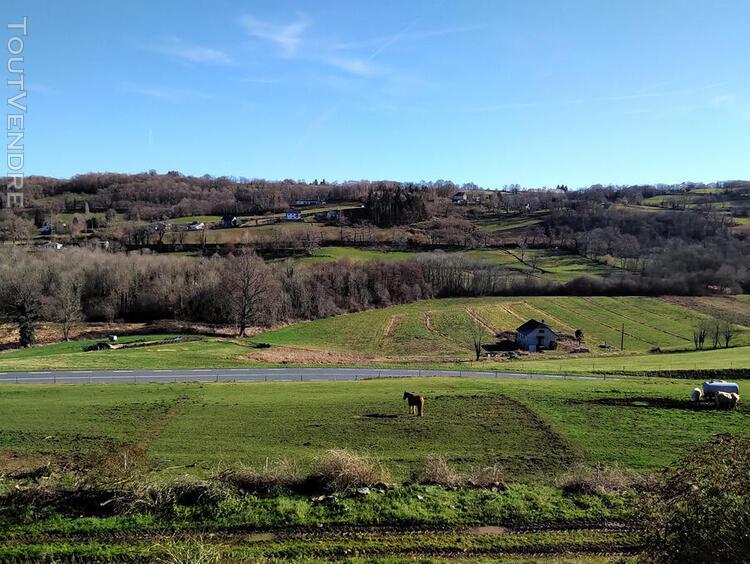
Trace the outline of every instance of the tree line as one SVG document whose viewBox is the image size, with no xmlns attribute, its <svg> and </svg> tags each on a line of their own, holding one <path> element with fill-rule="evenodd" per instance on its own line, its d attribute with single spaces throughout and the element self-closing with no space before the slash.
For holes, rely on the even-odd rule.
<svg viewBox="0 0 750 564">
<path fill-rule="evenodd" d="M 22 346 L 33 343 L 36 325 L 43 320 L 59 323 L 67 340 L 73 324 L 85 321 L 138 321 L 174 320 L 235 327 L 240 336 L 253 326 L 271 326 L 280 322 L 314 319 L 437 297 L 515 295 L 648 295 L 678 294 L 686 288 L 673 279 L 636 276 L 625 273 L 605 279 L 583 276 L 565 284 L 546 280 L 499 266 L 441 252 L 423 254 L 412 260 L 387 262 L 355 262 L 347 261 L 302 265 L 291 260 L 268 263 L 250 250 L 242 249 L 223 257 L 193 258 L 103 252 L 84 249 L 67 249 L 55 252 L 33 252 L 11 248 L 0 250 L 0 319 L 18 326 Z"/>
</svg>

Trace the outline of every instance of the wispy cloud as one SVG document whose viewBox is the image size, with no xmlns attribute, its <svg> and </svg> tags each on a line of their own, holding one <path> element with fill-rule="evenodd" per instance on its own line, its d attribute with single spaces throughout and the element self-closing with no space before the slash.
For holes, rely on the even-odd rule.
<svg viewBox="0 0 750 564">
<path fill-rule="evenodd" d="M 312 26 L 312 22 L 304 16 L 299 16 L 293 21 L 285 23 L 275 23 L 260 19 L 251 15 L 245 15 L 240 18 L 240 25 L 250 37 L 273 45 L 278 51 L 277 55 L 287 59 L 292 59 L 330 67 L 357 77 L 372 77 L 383 73 L 383 69 L 372 62 L 373 56 L 355 56 L 342 53 L 333 42 L 326 38 L 312 37 L 308 33 Z"/>
<path fill-rule="evenodd" d="M 287 57 L 291 57 L 296 54 L 301 43 L 303 34 L 309 25 L 309 22 L 305 19 L 299 18 L 294 22 L 282 24 L 277 24 L 262 20 L 251 15 L 245 15 L 240 18 L 240 23 L 245 31 L 251 36 L 257 39 L 268 41 L 275 45 L 280 49 L 282 54 Z"/>
<path fill-rule="evenodd" d="M 473 25 L 471 26 L 461 26 L 428 30 L 408 31 L 408 28 L 396 34 L 385 36 L 375 37 L 363 40 L 335 43 L 334 48 L 341 50 L 346 50 L 372 47 L 382 51 L 384 45 L 389 46 L 401 42 L 410 42 L 421 41 L 434 38 L 477 31 L 488 27 L 484 25 Z"/>
<path fill-rule="evenodd" d="M 202 64 L 209 64 L 228 65 L 234 62 L 231 56 L 224 51 L 216 48 L 192 44 L 188 43 L 181 39 L 176 37 L 171 37 L 152 47 L 157 51 L 191 63 Z"/>
<path fill-rule="evenodd" d="M 207 101 L 217 101 L 220 99 L 213 94 L 191 89 L 179 88 L 160 85 L 149 85 L 130 83 L 125 83 L 122 88 L 127 92 L 138 95 L 174 103 L 180 102 Z"/>
</svg>

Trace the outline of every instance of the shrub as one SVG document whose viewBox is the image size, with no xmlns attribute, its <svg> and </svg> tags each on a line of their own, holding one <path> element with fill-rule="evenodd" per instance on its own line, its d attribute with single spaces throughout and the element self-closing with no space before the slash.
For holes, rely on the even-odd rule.
<svg viewBox="0 0 750 564">
<path fill-rule="evenodd" d="M 462 484 L 462 477 L 450 466 L 445 458 L 441 456 L 428 456 L 425 460 L 422 467 L 415 477 L 415 479 L 418 483 L 430 485 L 455 486 Z"/>
<path fill-rule="evenodd" d="M 652 532 L 646 545 L 650 560 L 661 562 L 746 562 L 750 553 L 750 491 L 750 437 L 735 437 L 731 435 L 718 435 L 706 445 L 701 446 L 666 470 L 658 483 L 646 497 L 646 516 Z"/>
<path fill-rule="evenodd" d="M 488 488 L 496 487 L 503 488 L 505 487 L 504 480 L 504 471 L 501 466 L 496 464 L 492 466 L 478 468 L 471 471 L 468 477 L 468 483 L 477 487 Z"/>
<path fill-rule="evenodd" d="M 221 482 L 228 484 L 243 492 L 252 493 L 267 493 L 278 487 L 293 490 L 299 488 L 305 480 L 298 466 L 289 460 L 283 459 L 258 470 L 244 466 L 234 467 L 219 473 L 218 478 Z"/>
<path fill-rule="evenodd" d="M 616 467 L 606 467 L 598 463 L 595 467 L 576 465 L 558 479 L 557 484 L 566 494 L 602 495 L 602 494 L 626 491 L 634 485 L 633 479 L 620 469 Z"/>
<path fill-rule="evenodd" d="M 325 489 L 335 491 L 343 491 L 389 480 L 387 472 L 381 465 L 362 455 L 358 455 L 342 449 L 333 449 L 326 452 L 320 461 L 317 470 L 312 477 Z"/>
<path fill-rule="evenodd" d="M 149 498 L 158 506 L 165 507 L 173 505 L 180 505 L 193 507 L 200 506 L 215 506 L 229 497 L 226 491 L 217 483 L 200 480 L 182 479 L 171 483 L 161 488 L 152 488 L 148 493 Z"/>
</svg>

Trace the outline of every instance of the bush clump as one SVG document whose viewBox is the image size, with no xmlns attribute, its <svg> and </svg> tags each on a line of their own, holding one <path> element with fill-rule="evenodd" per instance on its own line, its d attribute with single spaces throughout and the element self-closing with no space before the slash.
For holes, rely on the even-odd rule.
<svg viewBox="0 0 750 564">
<path fill-rule="evenodd" d="M 434 455 L 426 458 L 421 469 L 418 472 L 415 477 L 416 482 L 427 485 L 454 486 L 460 485 L 463 481 L 462 476 L 451 467 L 445 457 Z"/>
<path fill-rule="evenodd" d="M 666 470 L 659 481 L 646 496 L 646 518 L 652 532 L 646 545 L 650 560 L 660 562 L 747 562 L 750 549 L 750 437 L 738 437 L 725 434 L 716 436 L 706 445 L 701 446 Z"/>
<path fill-rule="evenodd" d="M 326 452 L 320 460 L 316 471 L 312 477 L 323 489 L 333 491 L 344 491 L 371 485 L 389 480 L 389 476 L 385 468 L 368 457 L 363 455 L 359 455 L 342 449 L 333 449 Z"/>
<path fill-rule="evenodd" d="M 217 483 L 203 480 L 181 479 L 161 487 L 151 488 L 147 493 L 148 498 L 155 506 L 164 508 L 179 505 L 191 507 L 204 506 L 215 506 L 228 498 L 228 492 Z"/>
<path fill-rule="evenodd" d="M 264 468 L 260 470 L 245 466 L 239 466 L 230 468 L 221 472 L 217 476 L 218 480 L 235 488 L 242 493 L 267 494 L 277 488 L 284 488 L 290 490 L 297 490 L 302 488 L 306 480 L 298 465 L 287 459 L 283 459 L 271 464 L 266 464 Z"/>
<path fill-rule="evenodd" d="M 567 494 L 599 495 L 623 492 L 632 488 L 634 484 L 633 478 L 619 468 L 598 464 L 593 467 L 582 465 L 576 465 L 558 479 L 557 484 Z"/>
</svg>

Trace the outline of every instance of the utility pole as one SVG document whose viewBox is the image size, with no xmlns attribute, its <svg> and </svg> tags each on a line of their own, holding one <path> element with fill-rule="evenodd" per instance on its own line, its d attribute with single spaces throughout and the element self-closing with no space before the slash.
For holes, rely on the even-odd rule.
<svg viewBox="0 0 750 564">
<path fill-rule="evenodd" d="M 624 323 L 622 324 L 621 335 L 621 350 L 624 350 Z"/>
</svg>

